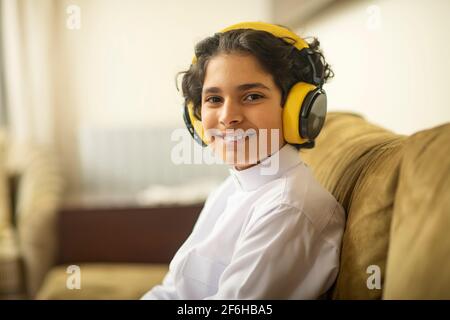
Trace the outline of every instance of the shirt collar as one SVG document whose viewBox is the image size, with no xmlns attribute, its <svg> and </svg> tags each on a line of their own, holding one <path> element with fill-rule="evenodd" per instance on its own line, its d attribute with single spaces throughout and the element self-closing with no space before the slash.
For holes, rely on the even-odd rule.
<svg viewBox="0 0 450 320">
<path fill-rule="evenodd" d="M 273 154 L 269 156 L 256 165 L 244 170 L 237 170 L 233 167 L 229 168 L 230 175 L 238 189 L 245 191 L 251 191 L 256 189 L 263 185 L 280 177 L 291 168 L 301 163 L 302 161 L 298 150 L 292 145 L 286 143 L 283 147 Z"/>
</svg>

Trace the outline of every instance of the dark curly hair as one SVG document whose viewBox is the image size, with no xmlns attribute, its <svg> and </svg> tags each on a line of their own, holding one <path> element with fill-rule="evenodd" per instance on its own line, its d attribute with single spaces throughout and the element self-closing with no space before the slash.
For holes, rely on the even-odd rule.
<svg viewBox="0 0 450 320">
<path fill-rule="evenodd" d="M 247 29 L 236 29 L 221 33 L 217 33 L 199 42 L 195 48 L 196 63 L 191 65 L 189 69 L 178 73 L 177 78 L 180 74 L 184 74 L 182 81 L 182 91 L 185 102 L 192 101 L 194 105 L 194 114 L 201 120 L 201 95 L 208 62 L 215 56 L 224 53 L 240 53 L 253 55 L 259 62 L 263 69 L 272 75 L 275 83 L 281 91 L 282 95 L 281 105 L 283 106 L 290 88 L 299 81 L 313 83 L 313 70 L 305 55 L 292 45 L 296 41 L 291 38 L 279 38 L 266 31 Z M 318 39 L 313 36 L 312 41 L 305 40 L 309 46 L 317 74 L 322 76 L 322 84 L 335 75 L 325 60 Z"/>
</svg>

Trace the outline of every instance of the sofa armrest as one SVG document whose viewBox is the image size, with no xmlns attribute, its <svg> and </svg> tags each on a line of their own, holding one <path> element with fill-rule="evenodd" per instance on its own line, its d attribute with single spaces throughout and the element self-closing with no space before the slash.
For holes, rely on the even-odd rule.
<svg viewBox="0 0 450 320">
<path fill-rule="evenodd" d="M 29 296 L 33 297 L 40 285 L 45 275 L 55 262 L 57 242 L 56 231 L 57 214 L 63 199 L 64 189 L 64 179 L 59 161 L 52 151 L 44 149 L 30 148 L 27 153 L 23 155 L 26 159 L 21 168 L 17 170 L 18 178 L 17 185 L 15 222 L 17 227 L 19 244 L 24 267 L 27 291 Z"/>
</svg>

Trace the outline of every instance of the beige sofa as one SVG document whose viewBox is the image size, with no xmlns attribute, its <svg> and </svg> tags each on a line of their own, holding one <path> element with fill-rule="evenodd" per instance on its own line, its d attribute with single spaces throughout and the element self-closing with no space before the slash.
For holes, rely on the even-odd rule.
<svg viewBox="0 0 450 320">
<path fill-rule="evenodd" d="M 356 114 L 332 112 L 328 116 L 324 130 L 321 134 L 314 149 L 301 151 L 303 159 L 313 170 L 317 178 L 337 199 L 345 208 L 348 216 L 342 247 L 340 271 L 336 283 L 330 291 L 330 299 L 407 299 L 411 298 L 426 299 L 450 299 L 450 207 L 450 124 L 446 124 L 408 136 L 399 135 L 374 125 Z M 161 264 L 123 264 L 79 261 L 83 275 L 82 290 L 66 290 L 65 283 L 67 277 L 65 265 L 52 268 L 38 294 L 38 299 L 137 299 L 146 291 L 161 280 L 167 269 L 168 260 Z M 161 242 L 159 246 L 164 247 L 167 243 Z"/>
</svg>

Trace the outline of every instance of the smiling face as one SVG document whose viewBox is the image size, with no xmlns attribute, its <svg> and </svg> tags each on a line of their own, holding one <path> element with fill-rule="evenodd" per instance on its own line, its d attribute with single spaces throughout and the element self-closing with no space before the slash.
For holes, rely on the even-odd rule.
<svg viewBox="0 0 450 320">
<path fill-rule="evenodd" d="M 274 82 L 273 77 L 263 69 L 256 58 L 248 54 L 230 53 L 232 54 L 220 54 L 212 58 L 208 63 L 204 80 L 201 101 L 201 113 L 202 123 L 207 135 L 211 135 L 209 144 L 215 153 L 221 157 L 226 163 L 231 164 L 238 170 L 249 168 L 276 151 L 286 143 L 283 137 L 282 122 L 281 92 Z M 254 152 L 256 146 L 258 151 Z"/>
</svg>

